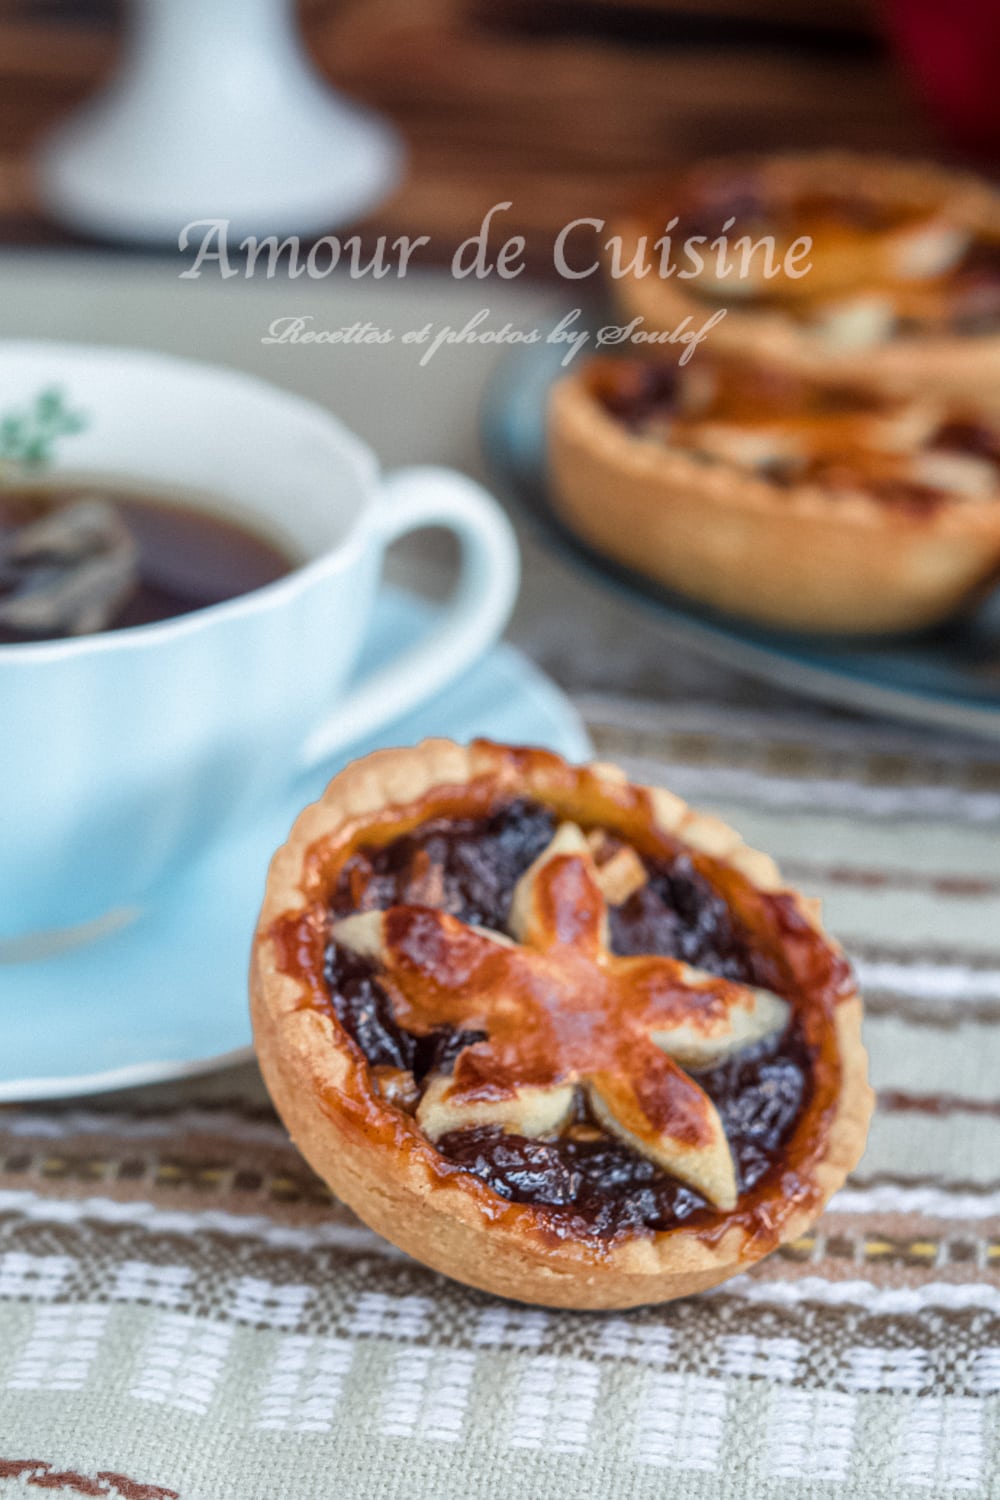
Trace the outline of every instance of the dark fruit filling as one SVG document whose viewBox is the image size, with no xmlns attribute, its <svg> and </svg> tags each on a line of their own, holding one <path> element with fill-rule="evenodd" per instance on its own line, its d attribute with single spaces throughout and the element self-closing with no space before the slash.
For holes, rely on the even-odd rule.
<svg viewBox="0 0 1000 1500">
<path fill-rule="evenodd" d="M 382 849 L 358 851 L 344 866 L 331 905 L 333 916 L 344 916 L 356 910 L 383 909 L 398 903 L 426 904 L 447 911 L 466 923 L 504 930 L 513 890 L 520 876 L 551 842 L 556 826 L 555 816 L 540 806 L 518 800 L 485 819 L 428 820 L 416 833 L 398 838 Z"/>
<path fill-rule="evenodd" d="M 558 1207 L 567 1228 L 589 1230 L 603 1237 L 646 1228 L 660 1231 L 713 1211 L 700 1194 L 667 1174 L 650 1161 L 595 1130 L 596 1139 L 575 1139 L 572 1134 L 554 1141 L 532 1140 L 488 1128 L 456 1131 L 437 1142 L 440 1152 L 485 1179 L 502 1198 Z M 793 1033 L 761 1042 L 720 1066 L 700 1073 L 697 1078 L 717 1107 L 732 1152 L 741 1194 L 757 1185 L 772 1164 L 805 1102 L 808 1060 L 798 1038 Z"/>
<path fill-rule="evenodd" d="M 621 359 L 602 368 L 594 367 L 594 394 L 610 415 L 634 432 L 641 432 L 650 422 L 667 420 L 676 414 L 678 403 L 679 371 L 673 364 Z"/>
<path fill-rule="evenodd" d="M 555 1228 L 610 1237 L 627 1231 L 662 1230 L 715 1212 L 701 1195 L 604 1133 L 582 1108 L 560 1138 L 535 1141 L 490 1128 L 458 1130 L 437 1141 L 439 1154 L 483 1179 L 504 1199 L 545 1206 Z M 431 821 L 382 848 L 359 850 L 343 868 L 330 906 L 334 917 L 400 903 L 433 905 L 467 922 L 504 932 L 516 881 L 549 843 L 557 825 L 553 814 L 535 804 L 516 800 L 487 818 Z M 684 854 L 670 860 L 645 860 L 649 881 L 622 905 L 611 909 L 611 946 L 617 954 L 658 953 L 740 982 L 773 986 L 767 963 L 752 951 L 720 896 Z M 771 1038 L 698 1075 L 698 1081 L 715 1103 L 731 1148 L 741 1193 L 753 1188 L 776 1163 L 808 1096 L 810 1058 L 793 1024 L 783 1036 Z M 326 955 L 326 978 L 336 1015 L 372 1065 L 407 1069 L 420 1087 L 431 1073 L 449 1073 L 459 1052 L 483 1034 L 444 1027 L 424 1038 L 401 1029 L 372 963 L 331 942 Z"/>
</svg>

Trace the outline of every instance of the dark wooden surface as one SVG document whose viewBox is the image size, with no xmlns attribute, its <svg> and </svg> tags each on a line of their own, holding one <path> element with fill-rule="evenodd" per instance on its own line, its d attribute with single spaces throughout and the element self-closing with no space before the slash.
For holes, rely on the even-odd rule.
<svg viewBox="0 0 1000 1500">
<path fill-rule="evenodd" d="M 938 144 L 880 43 L 872 10 L 861 0 L 689 0 L 685 6 L 666 0 L 583 0 L 303 0 L 302 17 L 311 52 L 331 81 L 395 119 L 408 141 L 411 167 L 399 192 L 379 211 L 376 228 L 430 234 L 444 252 L 475 228 L 491 203 L 513 199 L 508 232 L 524 232 L 542 265 L 554 230 L 576 215 L 610 215 L 676 162 L 723 150 L 835 144 L 899 151 L 935 151 Z M 0 241 L 53 243 L 65 237 L 41 218 L 32 199 L 30 146 L 49 126 L 108 77 L 120 47 L 125 9 L 113 0 L 4 0 L 0 7 Z"/>
</svg>

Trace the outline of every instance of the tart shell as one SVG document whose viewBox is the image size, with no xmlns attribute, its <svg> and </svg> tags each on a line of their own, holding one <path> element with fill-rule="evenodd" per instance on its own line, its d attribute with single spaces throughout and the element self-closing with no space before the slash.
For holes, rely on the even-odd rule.
<svg viewBox="0 0 1000 1500">
<path fill-rule="evenodd" d="M 771 361 L 796 374 L 838 381 L 900 395 L 933 395 L 1000 407 L 1000 334 L 931 333 L 892 338 L 868 348 L 838 350 L 778 307 L 751 307 L 690 294 L 684 281 L 657 276 L 654 268 L 646 277 L 626 276 L 609 280 L 614 298 L 628 320 L 641 315 L 646 331 L 672 330 L 687 316 L 695 329 L 723 304 L 728 312 L 708 335 L 715 352 Z M 693 169 L 695 179 L 719 171 L 757 173 L 779 193 L 801 189 L 868 197 L 877 202 L 938 206 L 944 202 L 960 223 L 1000 239 L 1000 195 L 983 180 L 925 162 L 833 151 L 795 155 L 732 158 L 706 162 Z M 630 265 L 644 235 L 661 235 L 672 213 L 668 188 L 660 194 L 662 207 L 631 215 L 610 227 L 622 242 L 621 264 Z"/>
<path fill-rule="evenodd" d="M 589 545 L 639 572 L 702 603 L 773 626 L 808 631 L 854 634 L 901 632 L 928 627 L 977 602 L 1000 575 L 1000 497 L 980 503 L 946 499 L 925 509 L 881 502 L 865 494 L 833 495 L 813 484 L 781 487 L 722 463 L 707 463 L 656 440 L 633 435 L 589 390 L 584 374 L 572 373 L 553 386 L 548 413 L 548 463 L 553 502 L 562 519 Z"/>
<path fill-rule="evenodd" d="M 860 1032 L 862 1004 L 856 993 L 842 995 L 834 1007 L 833 1032 L 840 1086 L 825 1113 L 795 1199 L 768 1198 L 774 1231 L 752 1233 L 734 1216 L 711 1231 L 685 1226 L 605 1243 L 545 1232 L 536 1206 L 505 1201 L 473 1174 L 455 1169 L 442 1176 L 441 1159 L 410 1118 L 378 1096 L 364 1057 L 329 1009 L 321 1010 L 280 935 L 289 921 L 323 927 L 331 858 L 365 827 L 398 811 L 413 827 L 415 806 L 437 788 L 460 800 L 463 789 L 487 785 L 501 794 L 533 796 L 562 810 L 582 795 L 603 821 L 637 793 L 615 767 L 575 768 L 549 752 L 516 750 L 482 741 L 465 748 L 444 740 L 431 740 L 411 749 L 376 752 L 335 776 L 321 799 L 303 812 L 272 864 L 252 955 L 251 1006 L 257 1056 L 274 1104 L 305 1159 L 370 1228 L 429 1267 L 476 1288 L 523 1302 L 567 1308 L 621 1308 L 682 1297 L 712 1287 L 806 1230 L 861 1157 L 873 1104 Z M 719 820 L 698 816 L 670 793 L 641 790 L 660 829 L 729 867 L 760 892 L 781 890 L 777 872 L 770 858 L 748 848 Z M 814 906 L 796 897 L 797 910 L 816 928 Z"/>
</svg>

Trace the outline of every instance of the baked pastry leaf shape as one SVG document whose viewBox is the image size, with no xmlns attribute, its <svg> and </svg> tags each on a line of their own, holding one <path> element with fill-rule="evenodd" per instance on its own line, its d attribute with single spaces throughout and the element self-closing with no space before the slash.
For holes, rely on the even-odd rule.
<svg viewBox="0 0 1000 1500">
<path fill-rule="evenodd" d="M 443 1025 L 487 1034 L 459 1052 L 452 1074 L 432 1077 L 417 1108 L 416 1121 L 432 1141 L 457 1130 L 494 1125 L 531 1139 L 558 1130 L 573 1109 L 576 1088 L 582 1088 L 594 1116 L 610 1133 L 724 1210 L 735 1208 L 738 1193 L 732 1156 L 714 1103 L 684 1069 L 706 1067 L 786 1026 L 788 1003 L 767 990 L 721 979 L 665 956 L 617 956 L 609 950 L 607 900 L 590 846 L 576 823 L 563 822 L 549 845 L 522 876 L 514 892 L 510 920 L 513 937 L 470 927 L 442 910 L 402 905 L 343 918 L 332 929 L 333 940 L 376 962 L 391 994 L 396 1018 L 411 1033 L 426 1034 Z"/>
</svg>

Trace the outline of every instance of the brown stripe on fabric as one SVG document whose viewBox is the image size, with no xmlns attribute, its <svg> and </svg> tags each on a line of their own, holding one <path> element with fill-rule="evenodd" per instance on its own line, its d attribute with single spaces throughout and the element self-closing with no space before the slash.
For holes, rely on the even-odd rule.
<svg viewBox="0 0 1000 1500">
<path fill-rule="evenodd" d="M 848 1180 L 848 1189 L 854 1188 L 863 1192 L 885 1187 L 889 1188 L 942 1190 L 950 1197 L 965 1195 L 982 1198 L 990 1197 L 1000 1192 L 1000 1162 L 997 1177 L 985 1180 L 973 1180 L 956 1177 L 943 1181 L 940 1174 L 896 1173 L 883 1170 L 866 1173 L 864 1157 Z"/>
<path fill-rule="evenodd" d="M 99 1471 L 97 1475 L 98 1480 L 109 1485 L 120 1493 L 124 1500 L 179 1500 L 179 1492 L 160 1486 L 141 1483 L 124 1475 L 111 1471 Z"/>
<path fill-rule="evenodd" d="M 47 1197 L 80 1198 L 99 1194 L 114 1200 L 163 1202 L 171 1207 L 196 1210 L 210 1204 L 236 1213 L 305 1210 L 310 1221 L 321 1221 L 334 1201 L 329 1188 L 314 1175 L 291 1144 L 283 1152 L 250 1147 L 234 1149 L 215 1139 L 201 1156 L 190 1152 L 180 1155 L 169 1142 L 165 1154 L 137 1150 L 94 1152 L 91 1136 L 82 1141 L 60 1140 L 58 1152 L 32 1150 L 23 1141 L 6 1150 L 0 1141 L 0 1189 L 35 1190 Z"/>
<path fill-rule="evenodd" d="M 185 1127 L 182 1113 L 153 1130 L 130 1130 L 130 1120 L 109 1121 L 107 1129 L 75 1128 L 70 1118 L 57 1130 L 49 1128 L 33 1130 L 30 1118 L 19 1122 L 17 1129 L 5 1130 L 0 1120 L 0 1150 L 16 1149 L 18 1145 L 28 1145 L 35 1150 L 49 1150 L 54 1156 L 63 1150 L 67 1141 L 88 1145 L 97 1153 L 107 1153 L 109 1149 L 121 1154 L 127 1148 L 142 1154 L 165 1146 L 182 1153 L 202 1154 L 219 1148 L 253 1151 L 266 1158 L 290 1149 L 290 1139 L 275 1117 L 248 1130 L 243 1128 L 238 1120 L 213 1122 L 210 1127 L 195 1129 Z"/>
<path fill-rule="evenodd" d="M 187 1114 L 194 1110 L 206 1117 L 230 1118 L 250 1125 L 275 1121 L 275 1113 L 269 1102 L 248 1100 L 240 1095 L 221 1098 L 202 1098 L 196 1087 L 204 1079 L 193 1079 L 176 1085 L 176 1095 L 169 1086 L 151 1086 L 142 1092 L 132 1091 L 108 1097 L 100 1096 L 84 1101 L 75 1100 L 63 1101 L 55 1100 L 36 1105 L 29 1103 L 0 1103 L 0 1132 L 11 1116 L 27 1121 L 33 1114 L 43 1120 L 75 1117 L 80 1114 L 99 1114 L 106 1120 L 108 1134 L 114 1134 L 117 1122 L 139 1123 L 150 1121 L 168 1120 L 179 1114 Z M 261 1094 L 264 1088 L 254 1064 L 245 1066 L 251 1081 L 258 1084 Z M 167 1095 L 154 1105 L 141 1102 L 144 1094 Z"/>
<path fill-rule="evenodd" d="M 124 1500 L 179 1500 L 179 1492 L 162 1486 L 144 1483 L 110 1470 L 101 1471 L 92 1476 L 69 1470 L 56 1470 L 52 1464 L 41 1460 L 0 1458 L 0 1479 L 10 1478 L 19 1479 L 25 1484 L 48 1490 L 61 1490 L 88 1496 L 106 1496 L 117 1494 Z"/>
<path fill-rule="evenodd" d="M 977 951 L 966 947 L 950 947 L 942 945 L 917 945 L 911 940 L 896 944 L 883 940 L 875 942 L 862 938 L 852 939 L 842 934 L 838 934 L 851 955 L 868 963 L 889 963 L 916 970 L 922 967 L 958 968 L 976 973 L 1000 970 L 1000 946 L 996 951 L 982 950 Z"/>
<path fill-rule="evenodd" d="M 967 1114 L 1000 1118 L 1000 1099 L 981 1100 L 944 1093 L 918 1094 L 895 1090 L 887 1090 L 878 1092 L 877 1109 L 889 1113 L 913 1113 L 936 1117 L 945 1117 L 957 1114 Z"/>
<path fill-rule="evenodd" d="M 971 1266 L 1000 1273 L 1000 1215 L 987 1226 L 977 1221 L 949 1222 L 945 1228 L 914 1215 L 878 1215 L 867 1221 L 864 1229 L 833 1214 L 825 1216 L 815 1229 L 778 1249 L 779 1259 L 820 1268 L 818 1274 L 839 1275 L 844 1265 L 864 1269 L 866 1275 L 873 1264 L 915 1267 L 936 1272 L 945 1267 L 961 1267 L 961 1279 L 968 1279 Z"/>
<path fill-rule="evenodd" d="M 919 1291 L 929 1285 L 967 1287 L 970 1283 L 970 1269 L 979 1271 L 971 1280 L 1000 1294 L 1000 1251 L 994 1242 L 994 1258 L 980 1265 L 986 1249 L 977 1245 L 975 1261 L 951 1260 L 944 1263 L 905 1254 L 903 1245 L 870 1231 L 858 1247 L 859 1259 L 854 1259 L 850 1253 L 827 1254 L 827 1236 L 822 1234 L 818 1248 L 820 1253 L 807 1260 L 781 1253 L 762 1262 L 754 1272 L 754 1280 L 762 1283 L 788 1285 L 816 1278 L 827 1284 L 863 1282 L 874 1289 L 908 1289 Z M 834 1246 L 846 1252 L 848 1245 L 837 1246 L 837 1236 L 832 1236 Z M 857 1304 L 865 1306 L 864 1299 L 859 1295 Z"/>
<path fill-rule="evenodd" d="M 781 860 L 782 875 L 798 884 L 821 884 L 867 890 L 911 891 L 932 894 L 947 899 L 976 899 L 1000 894 L 1000 877 L 995 878 L 906 870 L 895 868 L 834 865 L 794 858 Z"/>
<path fill-rule="evenodd" d="M 848 750 L 841 746 L 824 746 L 793 735 L 783 739 L 780 726 L 770 728 L 768 739 L 739 737 L 738 723 L 724 736 L 712 729 L 670 729 L 669 723 L 647 728 L 603 722 L 597 713 L 588 714 L 588 728 L 600 754 L 634 755 L 662 761 L 667 779 L 670 763 L 749 770 L 765 775 L 777 775 L 804 780 L 832 780 L 870 786 L 945 786 L 973 793 L 1000 791 L 1000 765 L 996 760 L 944 759 L 917 748 Z"/>
<path fill-rule="evenodd" d="M 863 990 L 866 1015 L 875 1018 L 895 1017 L 916 1028 L 953 1031 L 968 1023 L 992 1024 L 1000 1018 L 1000 994 L 994 999 L 985 998 L 975 1002 L 964 1001 L 957 1006 L 952 998 L 943 996 L 938 998 L 910 996 L 891 990 L 869 989 L 866 985 Z"/>
</svg>

